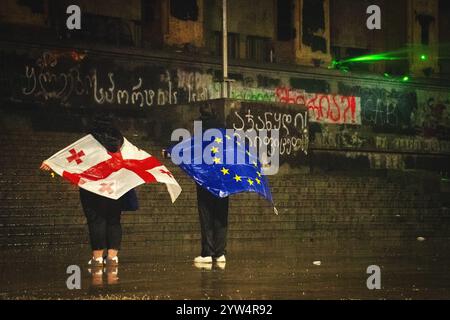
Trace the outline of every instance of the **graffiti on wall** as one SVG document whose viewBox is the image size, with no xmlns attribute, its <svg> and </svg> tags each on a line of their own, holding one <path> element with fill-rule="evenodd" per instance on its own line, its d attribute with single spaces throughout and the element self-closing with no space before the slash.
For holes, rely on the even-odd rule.
<svg viewBox="0 0 450 320">
<path fill-rule="evenodd" d="M 273 146 L 279 148 L 280 156 L 285 158 L 295 156 L 301 153 L 307 154 L 309 141 L 308 130 L 308 112 L 304 110 L 281 109 L 278 107 L 268 104 L 261 108 L 261 106 L 256 107 L 251 103 L 242 103 L 239 107 L 233 108 L 227 120 L 227 125 L 236 130 L 252 131 L 267 130 L 269 134 L 268 138 L 263 140 L 255 136 L 255 141 L 250 141 L 251 145 L 259 147 L 263 144 L 267 147 Z M 279 130 L 279 137 L 275 139 L 269 135 L 272 130 Z"/>
<path fill-rule="evenodd" d="M 313 135 L 311 139 L 312 144 L 316 147 L 328 149 L 350 149 L 359 150 L 363 149 L 368 150 L 380 150 L 384 152 L 402 152 L 419 153 L 442 154 L 450 154 L 450 141 L 441 140 L 434 138 L 427 138 L 419 136 L 407 136 L 392 134 L 375 134 L 368 132 L 363 133 L 355 127 L 343 126 L 335 127 L 323 126 L 319 132 L 313 132 L 313 127 L 309 127 Z"/>
<path fill-rule="evenodd" d="M 385 88 L 370 88 L 352 87 L 350 92 L 357 92 L 358 96 L 361 97 L 362 105 L 362 115 L 363 123 L 379 127 L 394 127 L 405 128 L 409 127 L 411 120 L 411 115 L 417 108 L 417 97 L 415 92 L 401 91 L 395 89 L 389 90 Z"/>
<path fill-rule="evenodd" d="M 369 138 L 361 133 L 357 128 L 353 127 L 346 126 L 332 127 L 328 126 L 324 126 L 320 129 L 320 133 L 315 131 L 314 127 L 311 128 L 311 133 L 313 136 L 311 139 L 316 147 L 334 148 L 357 149 L 367 146 L 369 142 Z"/>
<path fill-rule="evenodd" d="M 439 97 L 436 93 L 432 94 L 425 91 L 420 92 L 419 90 L 377 87 L 370 88 L 357 86 L 348 86 L 339 82 L 339 93 L 345 95 L 355 95 L 361 98 L 361 108 L 362 124 L 367 125 L 381 132 L 389 132 L 411 134 L 417 134 L 427 137 L 435 137 L 448 139 L 450 132 L 450 94 Z"/>
<path fill-rule="evenodd" d="M 21 92 L 24 97 L 45 101 L 54 100 L 64 105 L 80 98 L 91 98 L 95 104 L 101 105 L 105 104 L 126 105 L 141 107 L 161 106 L 171 104 L 186 103 L 206 100 L 211 98 L 209 93 L 217 91 L 210 88 L 213 81 L 212 75 L 199 72 L 178 69 L 170 71 L 160 67 L 150 67 L 142 71 L 141 75 L 137 72 L 130 72 L 131 77 L 124 76 L 124 72 L 116 72 L 112 70 L 101 71 L 94 66 L 90 68 L 80 64 L 68 64 L 66 60 L 60 61 L 59 57 L 51 52 L 47 52 L 37 59 L 33 65 L 29 64 L 25 65 L 23 77 L 24 81 Z M 143 74 L 151 74 L 144 78 Z"/>
<path fill-rule="evenodd" d="M 294 104 L 303 105 L 307 107 L 309 111 L 309 117 L 310 121 L 323 123 L 338 124 L 361 124 L 361 111 L 360 98 L 352 96 L 344 96 L 331 94 L 309 93 L 302 90 L 297 90 L 286 87 L 278 87 L 274 89 L 267 89 L 243 87 L 235 87 L 232 91 L 232 98 L 244 100 L 275 102 L 287 104 Z"/>
<path fill-rule="evenodd" d="M 45 101 L 54 100 L 64 105 L 72 103 L 79 98 L 91 99 L 91 102 L 100 105 L 128 105 L 142 108 L 203 101 L 220 97 L 220 83 L 215 82 L 212 74 L 194 70 L 187 70 L 179 68 L 171 70 L 160 67 L 147 67 L 140 70 L 127 71 L 118 69 L 114 66 L 109 69 L 97 67 L 91 64 L 71 63 L 50 52 L 46 52 L 32 64 L 24 65 L 23 84 L 21 91 L 23 97 Z M 361 124 L 361 110 L 359 97 L 328 94 L 308 93 L 303 90 L 297 90 L 286 87 L 279 87 L 272 89 L 238 86 L 232 88 L 231 98 L 252 101 L 277 102 L 287 104 L 295 104 L 304 105 L 308 108 L 310 120 L 316 122 L 338 124 Z M 132 75 L 127 78 L 126 73 Z"/>
<path fill-rule="evenodd" d="M 427 96 L 424 102 L 420 104 L 415 114 L 413 119 L 415 127 L 419 129 L 419 133 L 425 137 L 437 137 L 449 140 L 450 138 L 450 93 L 448 96 L 440 97 Z"/>
<path fill-rule="evenodd" d="M 2 96 L 17 101 L 51 103 L 68 106 L 113 105 L 144 108 L 187 103 L 219 98 L 221 93 L 221 84 L 216 80 L 215 69 L 207 70 L 191 67 L 175 67 L 171 68 L 161 64 L 153 65 L 147 63 L 123 64 L 111 59 L 91 57 L 87 54 L 72 51 L 62 52 L 47 51 L 33 58 L 27 52 L 22 55 L 3 53 L 0 77 Z M 421 89 L 412 89 L 407 86 L 399 87 L 364 87 L 338 82 L 338 94 L 308 92 L 301 89 L 293 89 L 283 84 L 290 83 L 289 78 L 281 78 L 278 86 L 269 87 L 257 87 L 256 79 L 259 75 L 243 74 L 241 79 L 233 84 L 231 98 L 249 101 L 258 101 L 305 105 L 308 110 L 310 123 L 326 124 L 363 125 L 372 128 L 375 132 L 398 133 L 448 139 L 450 131 L 450 94 L 439 91 L 428 92 Z"/>
<path fill-rule="evenodd" d="M 311 121 L 335 124 L 361 124 L 360 107 L 359 98 L 352 96 L 343 96 L 330 94 L 308 93 L 301 91 L 296 91 L 286 88 L 276 88 L 276 94 L 280 102 L 285 103 L 294 103 L 304 105 L 308 108 Z"/>
</svg>

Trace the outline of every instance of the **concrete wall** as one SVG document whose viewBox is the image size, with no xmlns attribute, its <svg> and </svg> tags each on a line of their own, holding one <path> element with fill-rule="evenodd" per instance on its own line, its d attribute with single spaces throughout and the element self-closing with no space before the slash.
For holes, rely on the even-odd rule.
<svg viewBox="0 0 450 320">
<path fill-rule="evenodd" d="M 440 177 L 448 175 L 450 149 L 448 111 L 450 106 L 448 87 L 431 83 L 386 81 L 380 78 L 347 76 L 331 71 L 320 72 L 318 68 L 266 68 L 232 65 L 231 72 L 236 80 L 232 96 L 241 100 L 208 101 L 219 93 L 220 64 L 216 61 L 177 55 L 172 56 L 118 51 L 103 51 L 13 44 L 4 42 L 1 49 L 0 89 L 0 247 L 40 246 L 46 248 L 52 245 L 87 248 L 87 232 L 76 189 L 60 180 L 38 170 L 41 161 L 82 136 L 95 113 L 112 112 L 125 136 L 137 145 L 155 155 L 169 144 L 168 137 L 174 128 L 189 126 L 198 115 L 199 104 L 212 103 L 228 127 L 283 127 L 280 143 L 284 146 L 280 174 L 269 178 L 279 216 L 274 215 L 269 204 L 254 194 L 233 196 L 230 211 L 230 238 L 243 239 L 298 237 L 306 241 L 356 238 L 373 239 L 386 237 L 408 241 L 417 237 L 448 237 L 449 214 L 446 194 L 442 193 Z M 141 186 L 138 190 L 142 206 L 139 212 L 124 216 L 124 249 L 157 241 L 199 240 L 195 187 L 191 180 L 167 161 L 184 190 L 179 200 L 173 206 L 163 185 Z M 309 116 L 307 137 L 303 136 L 304 122 L 298 120 L 306 107 Z M 307 142 L 309 146 L 306 154 L 302 148 Z"/>
<path fill-rule="evenodd" d="M 436 77 L 442 66 L 444 74 L 448 68 L 444 58 L 439 66 L 439 54 L 446 57 L 447 53 L 444 44 L 439 53 L 438 42 L 446 43 L 446 21 L 439 16 L 448 11 L 439 11 L 439 2 L 443 8 L 443 1 L 406 0 L 396 1 L 381 0 L 373 1 L 327 0 L 314 1 L 310 0 L 292 0 L 293 39 L 289 41 L 277 41 L 277 0 L 266 0 L 257 2 L 229 0 L 229 32 L 239 34 L 239 51 L 236 58 L 246 59 L 247 36 L 256 36 L 269 39 L 268 44 L 273 51 L 274 60 L 278 62 L 314 66 L 328 67 L 333 55 L 333 48 L 352 48 L 370 52 L 382 52 L 405 48 L 406 44 L 411 44 L 417 49 L 408 54 L 408 60 L 397 62 L 380 62 L 363 69 L 381 74 L 385 72 L 396 74 L 406 74 L 410 71 L 416 77 Z M 156 10 L 154 24 L 140 24 L 141 16 L 141 0 L 125 1 L 42 1 L 31 2 L 12 0 L 5 0 L 0 15 L 0 22 L 19 26 L 25 24 L 37 27 L 44 27 L 45 31 L 37 30 L 42 38 L 48 37 L 58 41 L 78 42 L 80 32 L 68 32 L 65 28 L 65 8 L 70 4 L 80 4 L 83 13 L 102 17 L 114 27 L 105 27 L 104 36 L 90 37 L 86 34 L 82 37 L 86 43 L 106 42 L 100 39 L 114 38 L 107 44 L 118 46 L 130 46 L 151 48 L 174 47 L 176 51 L 184 47 L 187 53 L 200 53 L 217 54 L 215 32 L 221 31 L 221 1 L 186 0 L 159 0 L 154 2 Z M 382 9 L 382 31 L 369 31 L 365 26 L 367 15 L 365 11 L 369 4 L 378 4 Z M 114 40 L 116 29 L 125 29 L 125 40 Z M 429 44 L 422 47 L 422 23 L 425 26 Z M 430 58 L 425 61 L 419 58 L 424 52 Z M 16 30 L 4 29 L 6 34 L 16 34 Z M 22 35 L 34 39 L 26 30 Z M 190 17 L 192 8 L 194 8 L 195 17 Z M 96 19 L 93 24 L 101 24 Z"/>
<path fill-rule="evenodd" d="M 413 74 L 423 76 L 425 69 L 430 68 L 432 72 L 431 74 L 439 72 L 438 65 L 438 57 L 439 53 L 438 49 L 439 39 L 439 16 L 438 14 L 439 4 L 437 0 L 426 1 L 422 0 L 409 0 L 408 5 L 408 42 L 417 46 L 417 50 L 412 53 L 409 58 L 410 62 L 410 69 Z M 422 61 L 420 58 L 421 52 L 425 52 L 430 58 L 426 61 Z"/>
<path fill-rule="evenodd" d="M 281 175 L 268 177 L 279 215 L 274 215 L 270 205 L 255 194 L 243 194 L 231 197 L 229 239 L 288 239 L 299 238 L 305 241 L 355 239 L 373 240 L 387 238 L 400 243 L 415 241 L 416 237 L 435 238 L 447 237 L 450 217 L 446 200 L 448 196 L 441 191 L 439 180 L 433 174 L 378 171 L 358 173 L 355 166 L 351 173 L 339 171 L 339 162 L 334 158 L 324 158 L 317 154 L 315 159 L 322 159 L 329 167 L 326 173 L 317 172 L 318 163 L 303 172 L 288 170 Z M 2 103 L 0 110 L 0 147 L 2 151 L 0 158 L 0 250 L 28 248 L 62 248 L 73 247 L 88 250 L 87 226 L 81 209 L 77 189 L 58 177 L 53 178 L 47 173 L 38 170 L 41 161 L 82 136 L 94 114 L 108 112 L 114 115 L 118 126 L 129 140 L 154 155 L 158 155 L 162 147 L 166 147 L 165 137 L 173 126 L 185 125 L 198 115 L 198 105 L 170 106 L 144 112 L 110 107 L 90 109 L 53 107 L 49 105 L 19 105 Z M 151 242 L 199 240 L 199 227 L 194 183 L 169 161 L 164 161 L 182 186 L 183 192 L 175 204 L 171 203 L 164 185 L 156 184 L 137 187 L 141 210 L 124 214 L 124 249 L 144 247 Z M 219 102 L 213 106 L 219 112 L 227 109 L 230 116 L 237 107 L 247 111 L 248 106 L 236 106 L 237 101 Z M 269 110 L 275 106 L 262 103 L 260 109 Z M 280 112 L 287 112 L 294 107 L 278 107 Z"/>
<path fill-rule="evenodd" d="M 276 19 L 275 2 L 271 0 L 260 1 L 256 2 L 247 0 L 242 1 L 234 0 L 228 0 L 228 28 L 230 33 L 235 33 L 239 35 L 239 47 L 238 58 L 246 59 L 247 36 L 257 36 L 274 40 L 275 36 L 275 27 Z M 206 45 L 210 52 L 215 52 L 216 46 L 216 33 L 222 30 L 222 0 L 214 0 L 207 3 L 205 9 L 205 37 L 207 38 Z"/>
<path fill-rule="evenodd" d="M 3 23 L 32 25 L 41 27 L 46 26 L 46 20 L 47 8 L 43 1 L 37 1 L 37 5 L 24 5 L 26 4 L 21 5 L 15 0 L 6 0 L 2 2 L 2 9 L 0 13 L 0 19 Z"/>
<path fill-rule="evenodd" d="M 197 47 L 205 47 L 204 34 L 204 0 L 197 0 L 195 1 L 191 1 L 197 12 L 197 16 L 193 18 L 187 16 L 183 17 L 177 17 L 172 14 L 168 15 L 167 29 L 166 29 L 164 37 L 165 44 L 171 46 L 182 46 L 186 44 Z M 174 10 L 170 6 L 175 4 L 167 1 L 162 1 L 164 6 L 168 6 L 168 11 L 171 12 Z M 178 3 L 182 3 L 182 1 L 177 1 Z"/>
<path fill-rule="evenodd" d="M 309 69 L 299 68 L 293 72 L 287 69 L 267 69 L 233 66 L 229 72 L 236 81 L 233 85 L 232 98 L 257 102 L 272 102 L 306 106 L 309 112 L 311 147 L 352 150 L 353 154 L 360 152 L 387 152 L 421 154 L 433 154 L 446 157 L 450 152 L 449 138 L 450 126 L 450 95 L 448 88 L 431 83 L 408 82 L 372 77 L 357 78 L 349 74 L 346 78 L 333 71 L 318 72 L 316 68 Z M 110 55 L 100 52 L 51 48 L 35 48 L 25 47 L 21 49 L 4 49 L 0 93 L 4 102 L 62 106 L 66 107 L 99 108 L 111 106 L 126 110 L 153 110 L 175 104 L 183 104 L 220 97 L 220 66 L 211 61 L 185 60 L 180 56 L 155 58 L 135 55 L 131 60 L 129 55 Z M 424 168 L 448 174 L 448 164 L 438 161 L 439 165 L 433 165 L 429 163 Z M 402 159 L 398 168 L 408 168 Z"/>
<path fill-rule="evenodd" d="M 331 3 L 331 38 L 332 46 L 367 49 L 373 52 L 382 52 L 400 48 L 406 46 L 406 22 L 407 1 L 386 1 L 381 0 L 375 1 L 332 0 Z M 381 8 L 382 18 L 382 30 L 369 30 L 366 26 L 366 22 L 369 15 L 365 12 L 370 5 L 377 5 Z"/>
<path fill-rule="evenodd" d="M 70 1 L 70 4 L 78 4 L 82 10 L 82 12 L 86 12 L 98 15 L 114 17 L 117 17 L 130 20 L 140 20 L 141 14 L 141 1 L 139 0 L 119 1 L 121 0 L 103 0 L 97 1 L 81 0 L 76 1 Z"/>
<path fill-rule="evenodd" d="M 228 3 L 229 21 L 228 26 L 230 32 L 239 33 L 246 35 L 251 35 L 272 38 L 274 38 L 275 24 L 275 18 L 274 1 L 270 0 L 261 1 L 257 2 L 248 0 L 229 0 Z M 222 31 L 222 0 L 213 0 L 208 5 L 208 26 L 212 29 L 207 31 Z"/>
</svg>

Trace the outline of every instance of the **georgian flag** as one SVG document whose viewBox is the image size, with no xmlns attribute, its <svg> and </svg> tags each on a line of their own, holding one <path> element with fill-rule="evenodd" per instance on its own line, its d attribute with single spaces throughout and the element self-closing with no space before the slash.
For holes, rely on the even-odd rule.
<svg viewBox="0 0 450 320">
<path fill-rule="evenodd" d="M 181 188 L 170 171 L 155 158 L 146 152 L 139 149 L 124 138 L 124 142 L 119 152 L 113 153 L 107 151 L 93 136 L 89 134 L 67 147 L 63 149 L 44 161 L 51 169 L 64 178 L 84 189 L 97 194 L 103 196 L 113 199 L 117 199 L 133 188 L 145 183 L 152 183 L 156 182 L 165 183 L 173 203 L 181 192 Z"/>
</svg>

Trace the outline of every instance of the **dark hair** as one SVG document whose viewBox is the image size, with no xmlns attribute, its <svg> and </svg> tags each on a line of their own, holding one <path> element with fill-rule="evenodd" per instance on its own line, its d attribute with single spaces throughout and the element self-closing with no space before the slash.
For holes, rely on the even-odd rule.
<svg viewBox="0 0 450 320">
<path fill-rule="evenodd" d="M 110 114 L 102 114 L 94 117 L 92 122 L 92 126 L 90 132 L 98 142 L 102 144 L 109 152 L 117 152 L 121 147 L 124 141 L 124 137 L 118 128 L 114 125 L 114 117 Z"/>
</svg>

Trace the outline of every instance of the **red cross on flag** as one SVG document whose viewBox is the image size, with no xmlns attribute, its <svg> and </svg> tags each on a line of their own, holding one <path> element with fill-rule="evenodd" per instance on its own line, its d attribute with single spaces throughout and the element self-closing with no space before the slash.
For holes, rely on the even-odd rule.
<svg viewBox="0 0 450 320">
<path fill-rule="evenodd" d="M 137 148 L 125 138 L 120 151 L 113 153 L 107 151 L 93 136 L 89 134 L 67 147 L 63 149 L 44 161 L 53 171 L 75 184 L 91 192 L 113 199 L 117 199 L 136 186 L 146 183 L 152 183 L 156 182 L 165 183 L 173 203 L 181 192 L 181 188 L 170 171 L 155 158 L 146 152 Z"/>
</svg>

